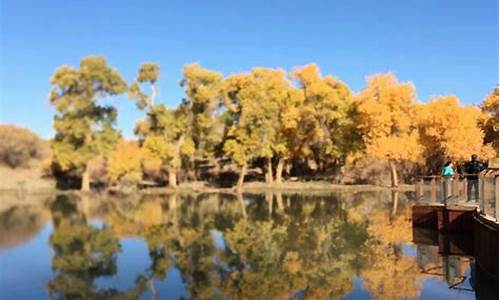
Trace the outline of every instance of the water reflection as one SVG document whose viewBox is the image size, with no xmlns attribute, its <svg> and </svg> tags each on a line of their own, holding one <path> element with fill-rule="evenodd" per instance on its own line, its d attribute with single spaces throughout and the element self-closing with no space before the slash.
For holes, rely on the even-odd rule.
<svg viewBox="0 0 500 300">
<path fill-rule="evenodd" d="M 53 228 L 47 242 L 52 250 L 50 279 L 43 282 L 46 294 L 53 299 L 173 299 L 173 290 L 183 298 L 204 299 L 336 299 L 354 297 L 362 292 L 374 299 L 393 299 L 425 297 L 427 280 L 437 278 L 448 285 L 441 295 L 456 299 L 454 292 L 461 288 L 461 295 L 473 300 L 474 289 L 479 286 L 472 258 L 440 260 L 439 247 L 430 245 L 414 246 L 411 224 L 410 194 L 391 192 L 368 192 L 349 194 L 286 194 L 268 192 L 260 195 L 214 194 L 145 196 L 93 198 L 65 195 L 56 196 L 46 207 Z M 142 241 L 147 249 L 147 263 L 137 272 L 133 273 L 133 283 L 124 286 L 119 273 L 133 261 L 119 262 L 119 257 L 132 250 L 123 241 L 132 238 Z M 17 286 L 10 286 L 0 277 L 2 292 L 8 297 Z M 468 277 L 471 283 L 467 288 L 463 286 Z M 104 284 L 106 277 L 116 280 Z M 0 252 L 0 260 L 9 255 Z M 0 214 L 0 222 L 5 220 L 5 214 Z M 474 276 L 468 275 L 471 264 Z"/>
<path fill-rule="evenodd" d="M 5 210 L 0 212 L 0 249 L 9 248 L 24 243 L 34 237 L 42 228 L 49 219 L 49 215 L 47 211 L 37 207 L 24 205 L 26 206 L 12 206 Z"/>
<path fill-rule="evenodd" d="M 94 286 L 95 279 L 102 276 L 113 276 L 116 272 L 116 256 L 120 248 L 119 240 L 114 237 L 112 232 L 108 227 L 96 228 L 88 224 L 87 217 L 78 207 L 78 199 L 74 196 L 58 196 L 50 206 L 54 231 L 50 236 L 49 243 L 54 251 L 54 255 L 52 259 L 52 268 L 54 272 L 54 276 L 47 284 L 48 293 L 51 299 L 102 299 L 115 294 L 114 290 L 101 289 Z"/>
<path fill-rule="evenodd" d="M 414 228 L 413 231 L 414 242 L 417 244 L 416 249 L 416 259 L 418 267 L 421 273 L 438 279 L 447 283 L 449 288 L 463 293 L 468 293 L 475 294 L 476 299 L 498 299 L 498 279 L 496 279 L 475 263 L 473 245 L 473 241 L 470 236 L 465 236 L 441 233 L 431 230 L 418 228 Z"/>
</svg>

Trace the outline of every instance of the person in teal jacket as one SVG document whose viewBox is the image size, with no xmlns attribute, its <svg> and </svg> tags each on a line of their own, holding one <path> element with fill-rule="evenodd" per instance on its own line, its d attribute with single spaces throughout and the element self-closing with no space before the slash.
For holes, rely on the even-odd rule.
<svg viewBox="0 0 500 300">
<path fill-rule="evenodd" d="M 451 191 L 450 184 L 454 174 L 455 174 L 453 167 L 453 165 L 451 161 L 447 161 L 442 170 L 443 182 L 443 198 L 444 204 L 446 204 L 451 195 L 450 194 Z"/>
<path fill-rule="evenodd" d="M 443 168 L 442 173 L 443 176 L 451 177 L 453 176 L 455 172 L 454 173 L 453 165 L 451 161 L 447 161 Z"/>
</svg>

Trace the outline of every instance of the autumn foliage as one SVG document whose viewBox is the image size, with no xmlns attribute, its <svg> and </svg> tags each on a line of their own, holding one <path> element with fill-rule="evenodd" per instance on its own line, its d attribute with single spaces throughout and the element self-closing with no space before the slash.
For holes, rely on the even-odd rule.
<svg viewBox="0 0 500 300">
<path fill-rule="evenodd" d="M 117 183 L 117 182 L 129 184 L 137 184 L 142 178 L 142 170 L 143 152 L 136 142 L 131 142 L 122 140 L 117 145 L 114 151 L 110 155 L 107 167 L 107 173 L 110 183 Z"/>
<path fill-rule="evenodd" d="M 420 140 L 421 144 L 424 148 L 423 156 L 426 160 L 428 165 L 437 165 L 444 160 L 463 161 L 469 159 L 472 153 L 478 154 L 481 157 L 485 158 L 494 157 L 496 154 L 491 144 L 482 144 L 485 140 L 484 132 L 478 124 L 483 117 L 482 113 L 477 107 L 471 106 L 462 106 L 456 96 L 443 96 L 432 99 L 429 103 L 420 106 L 419 120 L 420 128 Z"/>
<path fill-rule="evenodd" d="M 484 133 L 484 140 L 485 144 L 489 144 L 496 150 L 498 155 L 499 143 L 499 90 L 498 85 L 491 93 L 487 95 L 481 104 L 480 107 L 484 115 L 480 123 L 481 128 Z"/>
<path fill-rule="evenodd" d="M 280 184 L 284 176 L 308 176 L 325 173 L 329 178 L 342 176 L 341 169 L 345 165 L 366 166 L 369 161 L 384 162 L 394 187 L 398 185 L 400 175 L 410 167 L 426 173 L 437 172 L 445 160 L 464 161 L 474 153 L 486 160 L 498 154 L 498 87 L 479 106 L 464 106 L 456 96 L 450 95 L 432 98 L 426 103 L 418 101 L 415 86 L 410 82 L 402 82 L 392 73 L 377 74 L 367 77 L 366 86 L 358 93 L 353 92 L 347 84 L 330 75 L 323 75 L 317 65 L 311 64 L 295 68 L 289 73 L 281 69 L 257 67 L 247 72 L 227 75 L 207 69 L 197 64 L 189 64 L 184 67 L 180 85 L 186 94 L 177 107 L 169 107 L 160 101 L 157 85 L 161 74 L 160 66 L 150 61 L 141 65 L 134 80 L 127 85 L 117 70 L 109 67 L 103 57 L 88 57 L 81 60 L 80 68 L 65 66 L 58 68 L 51 80 L 53 87 L 50 98 L 57 111 L 54 121 L 55 136 L 52 143 L 55 165 L 64 170 L 72 170 L 82 176 L 82 188 L 87 189 L 89 184 L 87 164 L 95 156 L 106 158 L 109 183 L 138 182 L 143 179 L 145 169 L 150 179 L 164 177 L 170 186 L 175 187 L 182 173 L 181 180 L 198 180 L 204 171 L 200 165 L 208 165 L 218 170 L 225 166 L 221 163 L 230 159 L 233 172 L 240 174 L 236 186 L 241 189 L 247 173 L 262 174 L 268 184 Z M 118 110 L 112 105 L 104 105 L 103 100 L 126 92 L 145 115 L 136 125 L 137 142 L 120 142 L 120 132 L 114 128 Z"/>
<path fill-rule="evenodd" d="M 75 170 L 80 173 L 82 178 L 81 189 L 87 192 L 90 188 L 90 176 L 87 164 L 96 156 L 108 154 L 113 148 L 120 136 L 114 126 L 117 116 L 117 111 L 114 106 L 104 104 L 99 100 L 124 93 L 127 89 L 127 85 L 117 70 L 109 66 L 103 57 L 91 56 L 82 59 L 79 68 L 70 67 L 65 65 L 58 68 L 50 80 L 53 87 L 50 92 L 49 99 L 57 111 L 53 126 L 56 133 L 52 143 L 52 148 L 54 155 L 54 162 L 62 171 Z"/>
<path fill-rule="evenodd" d="M 387 160 L 390 166 L 392 175 L 392 186 L 398 186 L 396 164 L 406 161 L 417 162 L 421 156 L 421 146 L 417 129 L 417 119 L 415 87 L 410 83 L 400 83 L 393 74 L 387 74 L 375 75 L 368 78 L 366 87 L 359 95 L 357 99 L 358 111 L 359 112 L 357 122 L 365 147 L 365 153 L 373 158 L 383 160 Z"/>
<path fill-rule="evenodd" d="M 27 129 L 10 125 L 0 125 L 0 163 L 1 163 L 11 168 L 24 167 L 29 165 L 30 161 L 44 159 L 49 155 L 49 150 L 47 146 L 47 142 L 42 140 L 33 132 Z"/>
</svg>

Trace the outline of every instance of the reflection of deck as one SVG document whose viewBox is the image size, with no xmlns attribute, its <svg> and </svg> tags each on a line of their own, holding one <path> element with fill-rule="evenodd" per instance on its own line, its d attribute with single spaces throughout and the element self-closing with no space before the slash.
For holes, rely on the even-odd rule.
<svg viewBox="0 0 500 300">
<path fill-rule="evenodd" d="M 456 286 L 464 281 L 471 266 L 474 262 L 473 258 L 469 256 L 455 255 L 444 255 L 440 252 L 438 247 L 431 245 L 417 245 L 417 258 L 416 256 L 417 263 L 422 273 L 431 276 L 435 276 L 444 279 L 451 287 Z"/>
<path fill-rule="evenodd" d="M 438 246 L 439 252 L 444 255 L 473 255 L 478 265 L 490 276 L 498 280 L 498 231 L 499 227 L 498 220 L 498 174 L 492 179 L 483 175 L 480 179 L 480 192 L 478 202 L 466 202 L 462 190 L 454 187 L 460 187 L 458 183 L 451 183 L 437 177 L 432 177 L 430 183 L 430 195 L 425 193 L 425 189 L 422 178 L 417 185 L 416 190 L 418 202 L 412 207 L 412 221 L 414 229 L 414 239 L 424 243 L 427 238 L 427 244 L 432 244 Z M 438 191 L 441 186 L 441 192 Z"/>
<path fill-rule="evenodd" d="M 455 289 L 468 292 L 475 292 L 476 299 L 498 299 L 498 279 L 493 276 L 479 264 L 476 255 L 480 249 L 474 249 L 474 242 L 471 235 L 462 235 L 439 232 L 435 230 L 417 228 L 413 227 L 413 241 L 417 246 L 417 251 L 416 260 L 421 273 L 447 282 L 450 289 Z M 474 290 L 467 287 L 466 280 Z"/>
</svg>

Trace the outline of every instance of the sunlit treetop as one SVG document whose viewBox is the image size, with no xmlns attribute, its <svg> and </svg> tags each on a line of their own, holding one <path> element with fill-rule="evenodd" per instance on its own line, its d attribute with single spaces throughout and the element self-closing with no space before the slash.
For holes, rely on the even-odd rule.
<svg viewBox="0 0 500 300">
<path fill-rule="evenodd" d="M 498 85 L 492 92 L 487 95 L 481 104 L 481 109 L 484 113 L 484 116 L 482 118 L 481 123 L 485 136 L 484 140 L 486 144 L 491 144 L 496 150 L 498 155 L 499 143 L 499 90 Z"/>
<path fill-rule="evenodd" d="M 368 77 L 366 87 L 361 92 L 358 97 L 359 105 L 359 111 L 363 113 L 365 123 L 361 125 L 365 129 L 369 138 L 374 138 L 393 135 L 405 135 L 415 127 L 414 123 L 416 98 L 415 89 L 412 83 L 400 83 L 391 72 L 386 74 L 379 74 Z"/>
<path fill-rule="evenodd" d="M 301 103 L 298 104 L 299 116 L 299 122 L 296 132 L 289 132 L 289 136 L 295 140 L 290 144 L 294 145 L 292 152 L 296 156 L 309 157 L 313 152 L 320 153 L 328 157 L 339 157 L 341 150 L 347 146 L 343 137 L 349 121 L 347 115 L 352 109 L 353 104 L 351 91 L 347 85 L 331 76 L 322 76 L 317 65 L 310 64 L 302 67 L 296 68 L 291 72 L 290 77 L 295 83 L 303 97 Z M 295 99 L 300 99 L 295 96 L 296 92 L 291 93 Z"/>
<path fill-rule="evenodd" d="M 461 106 L 459 99 L 455 96 L 442 96 L 432 99 L 429 103 L 420 106 L 419 119 L 420 124 L 421 142 L 426 150 L 424 154 L 427 157 L 439 157 L 444 160 L 448 159 L 464 161 L 470 159 L 471 154 L 476 154 L 485 159 L 489 158 L 494 155 L 493 148 L 488 145 L 483 145 L 484 132 L 477 125 L 482 116 L 481 112 L 477 107 L 471 106 Z"/>
<path fill-rule="evenodd" d="M 217 144 L 222 137 L 222 130 L 218 123 L 217 117 L 223 102 L 222 97 L 222 86 L 223 78 L 221 74 L 204 68 L 197 64 L 188 64 L 183 69 L 184 78 L 179 84 L 185 89 L 186 96 L 181 103 L 179 109 L 187 116 L 187 131 L 196 148 L 196 156 L 199 157 L 213 156 Z"/>
<path fill-rule="evenodd" d="M 160 70 L 159 66 L 153 63 L 147 62 L 149 63 L 143 63 L 140 67 L 136 78 L 129 88 L 128 91 L 129 98 L 135 100 L 138 108 L 142 110 L 147 107 L 151 108 L 155 103 L 155 99 L 158 95 L 157 89 L 155 85 L 160 75 Z M 151 88 L 150 95 L 142 89 L 142 84 L 150 84 Z"/>
<path fill-rule="evenodd" d="M 144 83 L 147 82 L 153 84 L 155 84 L 158 79 L 159 79 L 160 74 L 160 69 L 158 65 L 157 64 L 148 62 L 141 65 L 137 79 L 140 83 Z"/>
</svg>

